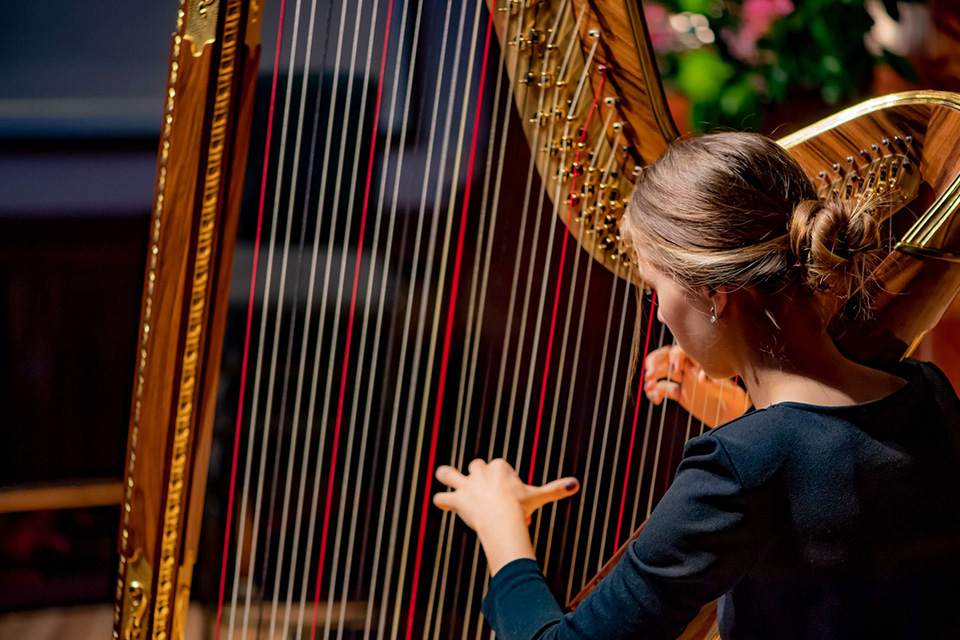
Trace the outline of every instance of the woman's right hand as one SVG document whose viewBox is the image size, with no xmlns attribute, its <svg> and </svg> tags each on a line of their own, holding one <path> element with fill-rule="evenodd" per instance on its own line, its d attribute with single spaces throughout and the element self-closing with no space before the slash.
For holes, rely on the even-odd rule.
<svg viewBox="0 0 960 640">
<path fill-rule="evenodd" d="M 695 418 L 712 428 L 743 415 L 751 404 L 748 394 L 732 380 L 716 380 L 708 377 L 698 363 L 690 357 L 677 345 L 662 347 L 648 354 L 644 362 L 645 372 L 644 391 L 651 402 L 658 405 L 666 398 L 677 402 Z"/>
</svg>

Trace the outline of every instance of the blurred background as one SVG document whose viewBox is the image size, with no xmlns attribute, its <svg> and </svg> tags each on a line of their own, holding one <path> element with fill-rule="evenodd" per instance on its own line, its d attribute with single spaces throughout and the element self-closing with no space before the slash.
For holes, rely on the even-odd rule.
<svg viewBox="0 0 960 640">
<path fill-rule="evenodd" d="M 176 2 L 124 3 L 112 0 L 80 5 L 62 0 L 40 3 L 4 3 L 0 10 L 0 443 L 0 638 L 109 637 L 117 559 L 116 538 L 145 255 L 170 38 L 175 22 Z M 960 91 L 960 3 L 954 1 L 834 0 L 662 0 L 643 3 L 648 27 L 675 120 L 684 133 L 722 128 L 753 130 L 779 137 L 871 96 L 921 87 Z M 955 308 L 921 346 L 918 357 L 935 361 L 960 384 L 960 349 L 950 337 L 960 330 L 960 313 Z M 241 291 L 248 286 L 253 226 L 242 222 L 234 284 Z M 228 328 L 223 386 L 229 390 L 237 359 L 234 321 Z M 264 28 L 261 74 L 272 73 L 274 34 Z M 210 588 L 202 562 L 194 582 L 201 602 Z M 216 485 L 224 473 L 215 442 L 210 482 Z M 267 2 L 267 25 L 279 2 Z"/>
</svg>

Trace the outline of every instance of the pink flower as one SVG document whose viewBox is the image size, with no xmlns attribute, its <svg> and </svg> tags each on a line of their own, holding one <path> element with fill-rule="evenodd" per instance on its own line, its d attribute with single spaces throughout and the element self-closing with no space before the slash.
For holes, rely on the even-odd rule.
<svg viewBox="0 0 960 640">
<path fill-rule="evenodd" d="M 751 61 L 757 56 L 756 42 L 768 32 L 775 21 L 789 14 L 795 9 L 792 0 L 745 0 L 741 9 L 741 26 L 735 33 L 725 29 L 721 34 L 734 56 L 744 61 Z"/>
<path fill-rule="evenodd" d="M 669 46 L 672 41 L 672 35 L 669 25 L 669 13 L 662 5 L 650 3 L 651 4 L 644 3 L 643 10 L 648 29 L 650 35 L 651 43 L 655 49 L 661 50 Z"/>
</svg>

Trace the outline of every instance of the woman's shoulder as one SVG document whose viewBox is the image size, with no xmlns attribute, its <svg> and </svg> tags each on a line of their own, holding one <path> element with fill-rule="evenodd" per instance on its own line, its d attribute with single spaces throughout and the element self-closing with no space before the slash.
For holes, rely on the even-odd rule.
<svg viewBox="0 0 960 640">
<path fill-rule="evenodd" d="M 776 473 L 785 460 L 791 448 L 789 444 L 790 434 L 798 422 L 798 417 L 788 410 L 777 406 L 751 411 L 690 440 L 687 446 L 687 452 L 720 449 L 740 477 L 745 487 L 761 483 Z"/>
<path fill-rule="evenodd" d="M 818 466 L 830 466 L 832 456 L 845 457 L 852 450 L 861 450 L 879 442 L 890 444 L 907 438 L 916 439 L 925 430 L 932 438 L 943 431 L 957 431 L 960 423 L 960 400 L 943 372 L 932 363 L 907 359 L 887 367 L 888 371 L 904 378 L 907 384 L 885 398 L 857 405 L 831 407 L 789 402 L 779 403 L 763 409 L 753 410 L 692 440 L 691 446 L 721 446 L 746 485 L 762 483 L 774 475 L 785 465 L 800 467 L 813 460 Z M 703 444 L 695 442 L 702 438 Z"/>
</svg>

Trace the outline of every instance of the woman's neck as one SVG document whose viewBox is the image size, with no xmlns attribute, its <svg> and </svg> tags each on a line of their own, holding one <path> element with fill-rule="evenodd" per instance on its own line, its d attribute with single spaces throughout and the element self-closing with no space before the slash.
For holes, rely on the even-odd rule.
<svg viewBox="0 0 960 640">
<path fill-rule="evenodd" d="M 789 401 L 822 406 L 841 406 L 866 402 L 884 397 L 903 386 L 904 381 L 896 376 L 856 363 L 841 354 L 830 337 L 812 317 L 803 317 L 799 314 L 781 324 L 781 329 L 774 335 L 758 338 L 756 332 L 745 332 L 742 344 L 738 350 L 739 369 L 756 408 L 764 408 L 776 403 Z"/>
</svg>

